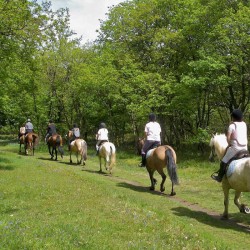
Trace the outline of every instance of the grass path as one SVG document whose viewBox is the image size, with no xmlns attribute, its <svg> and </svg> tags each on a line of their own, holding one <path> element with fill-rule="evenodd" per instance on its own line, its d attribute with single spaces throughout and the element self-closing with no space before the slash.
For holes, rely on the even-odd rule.
<svg viewBox="0 0 250 250">
<path fill-rule="evenodd" d="M 169 197 L 171 186 L 167 178 L 165 194 L 160 194 L 158 184 L 155 192 L 148 191 L 150 182 L 145 168 L 137 168 L 138 157 L 118 151 L 117 165 L 113 177 L 106 173 L 99 174 L 98 158 L 90 151 L 86 166 L 83 168 L 74 164 L 69 164 L 69 156 L 56 162 L 50 160 L 47 152 L 41 149 L 36 152 L 34 157 L 19 155 L 15 144 L 5 145 L 0 147 L 0 249 L 247 249 L 250 243 L 249 234 L 249 217 L 239 213 L 231 201 L 230 208 L 231 219 L 227 221 L 220 221 L 220 214 L 223 209 L 223 196 L 219 186 L 210 180 L 210 174 L 216 166 L 199 160 L 180 159 L 178 165 L 181 185 L 176 187 L 177 196 Z M 249 195 L 245 193 L 242 199 L 249 203 Z M 156 175 L 159 183 L 160 178 Z"/>
</svg>

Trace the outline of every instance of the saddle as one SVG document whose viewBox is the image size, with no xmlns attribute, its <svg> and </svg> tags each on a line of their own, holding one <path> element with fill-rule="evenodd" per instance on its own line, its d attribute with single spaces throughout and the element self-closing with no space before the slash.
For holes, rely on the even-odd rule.
<svg viewBox="0 0 250 250">
<path fill-rule="evenodd" d="M 227 164 L 228 167 L 232 161 L 237 160 L 244 158 L 250 157 L 250 155 L 248 150 L 243 150 L 239 151 L 233 158 L 231 158 Z"/>
</svg>

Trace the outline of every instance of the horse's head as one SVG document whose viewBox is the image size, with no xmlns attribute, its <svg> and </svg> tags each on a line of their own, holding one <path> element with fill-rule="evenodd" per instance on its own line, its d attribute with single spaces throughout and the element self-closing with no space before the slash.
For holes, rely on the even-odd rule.
<svg viewBox="0 0 250 250">
<path fill-rule="evenodd" d="M 211 147 L 211 152 L 209 157 L 209 161 L 213 162 L 214 161 L 216 156 L 221 160 L 223 158 L 227 145 L 228 145 L 227 140 L 225 134 L 216 134 L 218 133 L 214 134 L 210 140 L 209 146 Z"/>
<path fill-rule="evenodd" d="M 66 139 L 69 139 L 73 137 L 73 131 L 71 130 L 70 129 L 67 133 L 66 137 L 68 138 Z"/>
</svg>

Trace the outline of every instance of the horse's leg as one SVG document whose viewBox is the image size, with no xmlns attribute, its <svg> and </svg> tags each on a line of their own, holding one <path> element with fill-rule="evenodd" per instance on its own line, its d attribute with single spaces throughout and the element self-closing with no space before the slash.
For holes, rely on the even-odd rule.
<svg viewBox="0 0 250 250">
<path fill-rule="evenodd" d="M 99 162 L 100 168 L 99 172 L 102 172 L 102 166 L 101 157 L 99 157 Z"/>
<path fill-rule="evenodd" d="M 224 199 L 224 213 L 223 211 L 222 219 L 228 219 L 228 214 L 229 198 L 229 187 L 223 185 Z"/>
<path fill-rule="evenodd" d="M 150 190 L 155 190 L 155 186 L 157 182 L 155 178 L 153 178 L 154 170 L 148 170 L 149 176 L 151 181 L 151 185 Z"/>
<path fill-rule="evenodd" d="M 72 151 L 70 149 L 70 163 L 72 163 L 72 157 L 71 154 L 72 156 Z"/>
<path fill-rule="evenodd" d="M 31 143 L 32 147 L 32 154 L 34 157 L 34 143 L 33 142 Z"/>
<path fill-rule="evenodd" d="M 77 164 L 81 164 L 81 161 L 79 161 L 79 155 L 77 151 L 76 156 L 77 160 Z"/>
<path fill-rule="evenodd" d="M 250 209 L 244 204 L 241 204 L 240 202 L 240 198 L 241 192 L 239 191 L 235 191 L 235 193 L 234 204 L 238 207 L 240 212 L 243 213 L 248 214 L 250 213 Z"/>
<path fill-rule="evenodd" d="M 55 159 L 57 162 L 57 148 L 56 147 L 54 148 L 56 157 Z"/>
<path fill-rule="evenodd" d="M 165 184 L 166 176 L 162 169 L 159 171 L 160 170 L 156 171 L 161 175 L 162 179 L 162 181 L 160 185 L 160 191 L 163 192 L 165 191 L 164 182 Z"/>
</svg>

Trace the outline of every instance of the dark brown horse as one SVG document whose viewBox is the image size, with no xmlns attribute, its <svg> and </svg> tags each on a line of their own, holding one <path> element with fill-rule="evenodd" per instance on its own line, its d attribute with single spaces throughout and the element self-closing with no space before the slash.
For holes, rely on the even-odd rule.
<svg viewBox="0 0 250 250">
<path fill-rule="evenodd" d="M 160 185 L 160 191 L 164 193 L 165 189 L 164 185 L 166 178 L 166 174 L 164 173 L 164 169 L 166 168 L 172 184 L 171 196 L 175 195 L 174 188 L 174 184 L 179 184 L 178 179 L 177 173 L 176 158 L 176 154 L 174 150 L 171 146 L 166 145 L 162 145 L 154 149 L 149 150 L 147 154 L 146 165 L 147 170 L 151 181 L 151 185 L 150 190 L 155 190 L 155 186 L 157 182 L 155 178 L 153 176 L 155 171 L 156 171 L 161 175 L 162 179 L 162 181 Z"/>
<path fill-rule="evenodd" d="M 57 160 L 57 154 L 59 150 L 61 157 L 62 158 L 63 158 L 64 152 L 62 147 L 63 145 L 62 137 L 58 134 L 55 134 L 53 135 L 48 138 L 48 143 L 47 141 L 48 147 L 48 149 L 51 156 L 51 160 L 52 159 L 54 158 L 54 154 L 55 154 L 55 160 Z"/>
<path fill-rule="evenodd" d="M 21 152 L 21 144 L 24 144 L 25 154 L 28 155 L 29 151 L 30 150 L 33 156 L 34 154 L 35 147 L 37 146 L 37 145 L 39 141 L 39 137 L 38 134 L 31 132 L 25 135 L 21 136 L 20 141 L 20 151 L 18 152 Z"/>
</svg>

